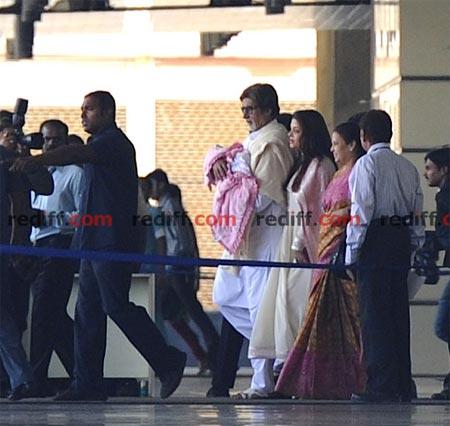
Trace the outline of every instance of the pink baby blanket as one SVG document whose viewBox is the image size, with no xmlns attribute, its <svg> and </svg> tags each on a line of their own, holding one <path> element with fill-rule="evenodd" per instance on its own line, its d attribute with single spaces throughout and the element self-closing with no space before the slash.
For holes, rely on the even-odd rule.
<svg viewBox="0 0 450 426">
<path fill-rule="evenodd" d="M 255 208 L 256 198 L 258 194 L 258 186 L 256 178 L 252 175 L 249 163 L 243 162 L 243 154 L 247 153 L 241 143 L 236 143 L 227 148 L 216 147 L 211 149 L 207 154 L 204 163 L 205 184 L 209 186 L 216 185 L 216 191 L 213 203 L 213 209 L 212 232 L 215 239 L 230 253 L 234 255 L 242 248 L 247 229 L 250 224 Z M 212 166 L 220 159 L 225 159 L 228 167 L 227 177 L 223 180 L 216 182 L 213 177 Z"/>
</svg>

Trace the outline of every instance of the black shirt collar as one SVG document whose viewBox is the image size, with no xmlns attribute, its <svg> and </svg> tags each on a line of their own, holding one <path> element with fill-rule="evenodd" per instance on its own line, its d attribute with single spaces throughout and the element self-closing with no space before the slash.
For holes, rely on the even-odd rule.
<svg viewBox="0 0 450 426">
<path fill-rule="evenodd" d="M 103 128 L 94 134 L 93 134 L 89 137 L 87 141 L 88 143 L 94 139 L 98 138 L 99 137 L 117 129 L 117 127 L 116 123 L 111 124 Z"/>
</svg>

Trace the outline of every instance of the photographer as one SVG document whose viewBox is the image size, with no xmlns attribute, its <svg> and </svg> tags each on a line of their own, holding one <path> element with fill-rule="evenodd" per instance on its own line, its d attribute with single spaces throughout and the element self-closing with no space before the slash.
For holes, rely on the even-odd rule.
<svg viewBox="0 0 450 426">
<path fill-rule="evenodd" d="M 53 183 L 50 175 L 42 166 L 36 166 L 29 169 L 25 173 L 13 172 L 9 170 L 12 160 L 17 157 L 16 153 L 0 145 L 0 244 L 5 245 L 13 244 L 22 245 L 29 244 L 29 226 L 23 226 L 18 222 L 10 219 L 30 214 L 30 189 L 42 194 L 50 194 L 53 190 Z M 26 397 L 32 396 L 32 373 L 21 343 L 21 333 L 17 323 L 15 310 L 12 300 L 14 285 L 10 268 L 8 264 L 9 256 L 0 253 L 0 357 L 10 381 L 11 391 L 8 397 L 11 400 L 16 400 Z M 26 258 L 14 256 L 16 264 L 21 262 Z"/>
<path fill-rule="evenodd" d="M 28 281 L 24 279 L 20 270 L 15 266 L 20 267 L 21 257 L 10 257 L 9 263 L 10 273 L 10 278 L 14 283 L 14 290 L 11 295 L 11 299 L 15 310 L 15 319 L 21 333 L 26 330 L 29 300 L 29 286 Z M 4 119 L 0 124 L 0 146 L 4 148 L 3 155 L 5 161 L 11 161 L 19 156 L 18 141 L 19 139 L 16 130 L 12 125 L 12 112 L 11 114 L 11 120 Z M 18 239 L 25 244 L 29 244 L 28 239 L 30 232 L 30 227 L 24 226 L 20 226 L 16 223 L 18 215 L 12 209 L 16 210 L 20 210 L 22 215 L 30 213 L 29 211 L 28 200 L 21 200 L 19 195 L 15 195 L 17 201 L 12 205 L 8 221 L 10 226 L 14 226 L 16 230 L 14 239 Z M 20 208 L 19 204 L 23 204 Z"/>
<path fill-rule="evenodd" d="M 0 146 L 4 148 L 3 155 L 3 161 L 8 161 L 11 165 L 15 158 L 26 156 L 30 156 L 30 149 L 41 149 L 43 142 L 43 138 L 40 133 L 36 133 L 28 135 L 24 135 L 23 130 L 25 123 L 25 116 L 28 105 L 28 101 L 23 99 L 17 99 L 16 104 L 14 109 L 14 113 L 6 110 L 0 110 Z M 11 294 L 11 302 L 14 307 L 15 319 L 21 333 L 26 330 L 29 305 L 30 282 L 34 272 L 31 259 L 23 256 L 13 256 L 9 258 L 8 264 L 10 279 L 14 284 L 14 288 Z M 31 229 L 31 224 L 29 223 L 25 226 L 20 226 L 17 222 L 20 216 L 31 217 L 33 212 L 30 208 L 29 201 L 29 196 L 24 196 L 23 194 L 11 192 L 9 197 L 16 197 L 15 202 L 11 204 L 11 210 L 8 221 L 10 226 L 15 227 L 14 238 L 25 245 L 29 244 L 29 237 Z M 16 211 L 22 212 L 18 215 Z M 2 378 L 5 376 L 1 374 Z"/>
<path fill-rule="evenodd" d="M 0 125 L 0 145 L 4 147 L 4 148 L 12 153 L 17 153 L 17 138 L 15 129 L 9 123 L 5 123 Z"/>
</svg>

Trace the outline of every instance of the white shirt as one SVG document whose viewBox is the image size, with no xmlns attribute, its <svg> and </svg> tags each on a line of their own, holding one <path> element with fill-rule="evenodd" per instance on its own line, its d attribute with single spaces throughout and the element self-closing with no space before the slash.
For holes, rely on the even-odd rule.
<svg viewBox="0 0 450 426">
<path fill-rule="evenodd" d="M 411 235 L 411 243 L 414 249 L 419 248 L 423 243 L 425 233 L 423 223 L 419 220 L 423 207 L 423 195 L 420 185 L 419 175 L 413 164 L 403 157 L 393 152 L 387 143 L 376 143 L 371 146 L 366 155 L 360 158 L 356 163 L 349 177 L 349 185 L 351 196 L 351 217 L 347 226 L 346 251 L 346 264 L 352 264 L 358 260 L 359 252 L 364 241 L 367 229 L 371 222 L 384 216 L 390 217 L 397 216 L 405 220 L 409 218 L 416 219 L 409 227 Z"/>
<path fill-rule="evenodd" d="M 74 232 L 74 227 L 70 219 L 80 209 L 81 191 L 81 182 L 84 171 L 80 166 L 74 165 L 52 167 L 50 169 L 54 183 L 54 190 L 52 194 L 47 196 L 37 195 L 32 191 L 31 198 L 32 208 L 45 211 L 46 226 L 32 228 L 30 239 L 33 243 L 37 240 L 60 233 L 69 234 Z"/>
<path fill-rule="evenodd" d="M 231 164 L 231 172 L 234 173 L 242 173 L 248 176 L 252 176 L 253 175 L 251 170 L 250 159 L 250 153 L 248 150 L 244 149 L 244 150 L 236 154 Z"/>
</svg>

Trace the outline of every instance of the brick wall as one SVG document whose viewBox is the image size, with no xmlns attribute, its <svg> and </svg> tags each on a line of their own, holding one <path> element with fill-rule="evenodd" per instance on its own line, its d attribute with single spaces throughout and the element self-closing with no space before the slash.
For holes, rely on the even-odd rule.
<svg viewBox="0 0 450 426">
<path fill-rule="evenodd" d="M 213 144 L 229 145 L 238 140 L 243 140 L 248 132 L 246 123 L 242 119 L 239 102 L 211 101 L 169 101 L 161 100 L 156 102 L 156 165 L 166 171 L 170 180 L 181 187 L 185 207 L 192 219 L 199 214 L 208 215 L 211 211 L 213 195 L 203 184 L 202 169 L 204 156 Z M 213 241 L 210 228 L 206 226 L 195 226 L 200 250 L 201 257 L 220 257 L 222 252 L 221 246 Z M 204 280 L 201 284 L 200 298 L 205 308 L 213 309 L 211 294 L 212 286 L 212 280 Z M 298 109 L 314 107 L 312 104 L 296 103 L 280 103 L 281 111 L 287 111 L 292 112 Z M 214 275 L 215 268 L 203 268 L 203 274 Z"/>
<path fill-rule="evenodd" d="M 156 102 L 156 165 L 167 172 L 171 181 L 179 185 L 182 190 L 185 208 L 193 219 L 198 214 L 208 215 L 211 211 L 213 195 L 203 184 L 202 172 L 203 160 L 207 151 L 215 144 L 228 145 L 238 140 L 243 140 L 247 133 L 246 123 L 242 120 L 239 102 L 213 101 L 169 101 L 161 100 Z M 76 133 L 86 140 L 88 136 L 82 129 L 80 119 L 80 109 L 76 107 L 33 107 L 28 110 L 25 132 L 37 131 L 41 122 L 50 118 L 58 118 L 68 124 L 70 133 Z M 195 226 L 200 250 L 201 257 L 221 257 L 222 247 L 213 241 L 210 228 L 206 226 Z M 212 279 L 205 279 L 201 284 L 200 299 L 206 309 L 214 309 L 211 296 Z M 298 109 L 314 107 L 314 105 L 297 102 L 281 103 L 281 111 L 293 111 Z M 117 107 L 117 124 L 126 132 L 126 107 Z M 213 277 L 215 268 L 204 268 L 201 274 Z M 12 110 L 11 106 L 5 109 Z"/>
</svg>

